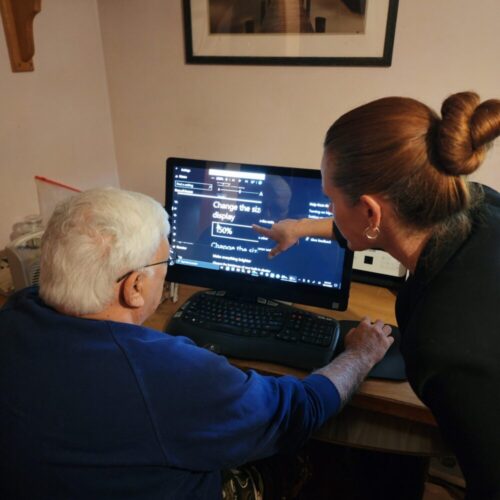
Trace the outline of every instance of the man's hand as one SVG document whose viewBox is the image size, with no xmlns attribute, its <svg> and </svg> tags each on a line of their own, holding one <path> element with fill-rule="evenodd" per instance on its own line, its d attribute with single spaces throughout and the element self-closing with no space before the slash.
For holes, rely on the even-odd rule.
<svg viewBox="0 0 500 500">
<path fill-rule="evenodd" d="M 388 325 L 383 323 L 381 320 L 377 320 L 372 324 L 369 318 L 365 317 L 356 328 L 351 329 L 344 338 L 345 351 L 351 351 L 360 357 L 365 359 L 367 363 L 372 366 L 379 362 L 384 356 L 389 347 L 393 343 L 394 339 L 391 335 L 392 328 Z"/>
<path fill-rule="evenodd" d="M 350 330 L 344 340 L 345 350 L 327 365 L 315 372 L 328 378 L 336 387 L 340 395 L 343 406 L 349 399 L 370 371 L 372 367 L 382 359 L 394 340 L 391 334 L 391 326 L 384 324 L 381 320 L 377 320 L 372 324 L 369 318 L 364 318 L 357 327 Z"/>
<path fill-rule="evenodd" d="M 278 244 L 269 252 L 268 257 L 271 258 L 286 250 L 297 243 L 300 237 L 297 230 L 299 221 L 294 219 L 284 219 L 272 225 L 271 228 L 265 228 L 255 224 L 251 226 L 255 231 L 261 235 L 273 240 Z"/>
</svg>

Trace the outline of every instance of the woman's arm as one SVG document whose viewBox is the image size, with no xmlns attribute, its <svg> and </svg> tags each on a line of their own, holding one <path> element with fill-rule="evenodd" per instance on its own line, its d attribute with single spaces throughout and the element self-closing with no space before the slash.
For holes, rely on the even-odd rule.
<svg viewBox="0 0 500 500">
<path fill-rule="evenodd" d="M 271 258 L 286 250 L 298 242 L 301 237 L 318 237 L 328 239 L 334 239 L 334 235 L 332 230 L 333 226 L 333 218 L 313 219 L 304 218 L 302 219 L 284 219 L 272 225 L 271 228 L 266 228 L 256 225 L 252 226 L 255 231 L 261 235 L 274 240 L 277 244 L 269 253 L 269 257 Z"/>
</svg>

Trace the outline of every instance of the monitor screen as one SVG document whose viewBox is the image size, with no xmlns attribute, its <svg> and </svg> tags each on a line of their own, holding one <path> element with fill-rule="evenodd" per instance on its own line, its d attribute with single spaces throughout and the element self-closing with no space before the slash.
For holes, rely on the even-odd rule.
<svg viewBox="0 0 500 500">
<path fill-rule="evenodd" d="M 347 309 L 353 253 L 341 248 L 334 240 L 317 238 L 305 238 L 285 252 L 269 260 L 268 255 L 275 242 L 258 234 L 251 228 L 254 223 L 269 228 L 273 223 L 286 218 L 318 218 L 331 217 L 328 208 L 329 203 L 322 191 L 320 171 L 316 170 L 177 158 L 168 158 L 166 173 L 166 209 L 170 216 L 171 228 L 171 258 L 166 280 L 248 295 L 257 296 L 339 310 Z"/>
</svg>

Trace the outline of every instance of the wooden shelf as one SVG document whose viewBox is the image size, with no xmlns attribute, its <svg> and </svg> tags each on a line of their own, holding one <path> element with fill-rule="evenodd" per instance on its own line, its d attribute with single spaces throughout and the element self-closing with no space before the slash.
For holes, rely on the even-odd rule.
<svg viewBox="0 0 500 500">
<path fill-rule="evenodd" d="M 34 71 L 33 58 L 35 52 L 33 30 L 33 22 L 34 18 L 41 10 L 41 0 L 0 0 L 0 12 L 2 16 L 3 24 L 13 73 L 14 72 Z"/>
</svg>

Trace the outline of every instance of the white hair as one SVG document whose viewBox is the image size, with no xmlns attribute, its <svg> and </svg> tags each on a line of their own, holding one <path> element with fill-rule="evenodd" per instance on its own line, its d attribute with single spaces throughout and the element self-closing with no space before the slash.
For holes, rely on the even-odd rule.
<svg viewBox="0 0 500 500">
<path fill-rule="evenodd" d="M 167 239 L 170 229 L 167 213 L 160 203 L 143 194 L 112 188 L 100 188 L 86 191 L 73 196 L 58 204 L 52 215 L 42 238 L 41 253 L 40 296 L 49 305 L 73 314 L 87 314 L 99 312 L 112 302 L 116 280 L 128 271 L 137 270 L 151 262 L 163 239 Z"/>
</svg>

